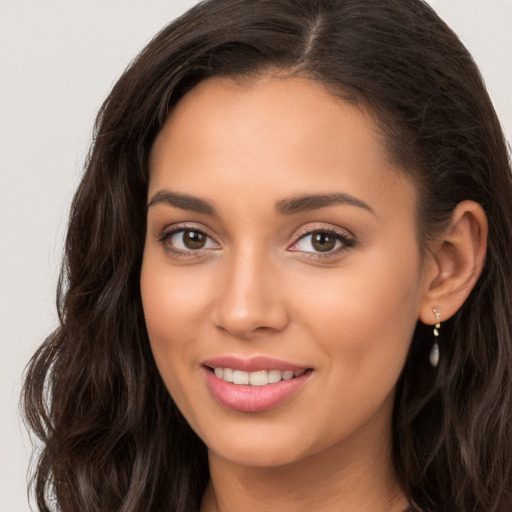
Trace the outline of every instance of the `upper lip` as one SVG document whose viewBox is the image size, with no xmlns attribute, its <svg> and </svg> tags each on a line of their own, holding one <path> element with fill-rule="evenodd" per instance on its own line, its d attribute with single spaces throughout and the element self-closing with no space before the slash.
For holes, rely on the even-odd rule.
<svg viewBox="0 0 512 512">
<path fill-rule="evenodd" d="M 244 358 L 233 356 L 221 356 L 209 359 L 202 362 L 202 366 L 206 366 L 212 368 L 229 368 L 235 370 L 250 372 L 268 370 L 295 371 L 305 370 L 309 367 L 302 365 L 300 365 L 269 357 L 261 356 L 248 358 Z"/>
</svg>

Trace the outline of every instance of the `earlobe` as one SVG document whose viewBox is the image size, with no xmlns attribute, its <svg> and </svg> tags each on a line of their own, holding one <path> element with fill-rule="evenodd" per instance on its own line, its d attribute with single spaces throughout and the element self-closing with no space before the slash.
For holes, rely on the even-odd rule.
<svg viewBox="0 0 512 512">
<path fill-rule="evenodd" d="M 425 268 L 425 291 L 422 302 L 419 317 L 424 324 L 436 324 L 436 319 L 432 312 L 434 308 L 439 311 L 443 320 L 450 318 L 463 304 L 474 287 L 482 271 L 484 265 L 486 252 L 488 227 L 487 218 L 481 205 L 473 201 L 468 200 L 458 204 L 454 211 L 451 221 L 447 227 L 430 245 L 431 254 Z"/>
</svg>

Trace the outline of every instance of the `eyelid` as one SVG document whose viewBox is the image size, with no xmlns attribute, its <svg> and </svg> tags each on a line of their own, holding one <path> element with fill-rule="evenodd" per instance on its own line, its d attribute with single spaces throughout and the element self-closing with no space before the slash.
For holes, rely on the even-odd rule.
<svg viewBox="0 0 512 512">
<path fill-rule="evenodd" d="M 353 247 L 356 243 L 354 235 L 346 229 L 324 224 L 309 224 L 302 227 L 295 232 L 293 236 L 293 242 L 288 245 L 287 251 L 302 253 L 303 257 L 315 259 L 333 257 Z M 156 238 L 158 242 L 162 244 L 165 250 L 179 257 L 197 257 L 218 249 L 221 245 L 205 226 L 195 223 L 182 222 L 175 224 L 169 225 L 162 229 Z M 177 233 L 188 230 L 200 232 L 214 242 L 219 247 L 213 248 L 206 248 L 183 250 L 166 243 L 167 240 Z M 332 235 L 341 241 L 342 246 L 327 252 L 315 251 L 305 251 L 298 249 L 290 249 L 301 240 L 308 236 L 319 232 L 327 233 Z"/>
<path fill-rule="evenodd" d="M 167 225 L 161 229 L 157 236 L 158 239 L 169 236 L 171 234 L 184 230 L 191 230 L 197 231 L 203 233 L 213 239 L 207 227 L 197 223 L 191 223 L 184 221 L 186 222 L 180 222 Z"/>
<path fill-rule="evenodd" d="M 183 222 L 166 226 L 157 236 L 157 241 L 163 245 L 165 250 L 175 255 L 182 257 L 196 257 L 212 250 L 217 250 L 217 248 L 206 248 L 183 250 L 165 243 L 174 235 L 183 231 L 193 231 L 201 233 L 214 242 L 219 248 L 220 246 L 219 242 L 210 233 L 207 228 L 195 223 L 194 224 Z"/>
<path fill-rule="evenodd" d="M 332 225 L 322 224 L 314 223 L 316 224 L 308 224 L 298 229 L 293 235 L 295 241 L 309 234 L 316 232 L 326 232 L 334 234 L 341 237 L 346 238 L 354 239 L 354 235 L 348 230 L 343 228 L 336 227 Z"/>
<path fill-rule="evenodd" d="M 318 224 L 314 225 L 308 225 L 301 228 L 293 235 L 293 242 L 289 245 L 287 250 L 294 252 L 298 252 L 302 253 L 303 257 L 313 258 L 313 259 L 334 257 L 351 248 L 356 244 L 356 240 L 354 236 L 350 231 L 330 225 L 329 226 Z M 341 241 L 342 246 L 330 251 L 323 252 L 319 251 L 302 251 L 298 249 L 290 249 L 301 240 L 315 233 L 327 233 L 332 235 Z"/>
</svg>

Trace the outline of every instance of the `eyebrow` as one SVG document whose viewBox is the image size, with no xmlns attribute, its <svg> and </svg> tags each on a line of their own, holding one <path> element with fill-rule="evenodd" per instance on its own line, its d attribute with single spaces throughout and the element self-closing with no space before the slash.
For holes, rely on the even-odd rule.
<svg viewBox="0 0 512 512">
<path fill-rule="evenodd" d="M 327 194 L 315 194 L 296 196 L 291 197 L 280 200 L 275 203 L 275 210 L 278 215 L 291 215 L 336 205 L 346 205 L 355 206 L 366 210 L 375 215 L 373 209 L 365 202 L 355 197 L 345 193 L 331 193 Z M 160 204 L 164 204 L 181 209 L 211 216 L 219 216 L 212 203 L 206 200 L 193 196 L 162 189 L 157 192 L 148 203 L 147 208 Z"/>
<path fill-rule="evenodd" d="M 217 216 L 217 212 L 212 203 L 208 201 L 190 195 L 173 192 L 166 190 L 159 190 L 151 199 L 147 206 L 148 209 L 153 206 L 159 204 L 165 204 L 182 209 L 212 216 Z"/>
<path fill-rule="evenodd" d="M 298 213 L 305 212 L 336 205 L 346 205 L 355 206 L 366 210 L 375 215 L 373 209 L 365 202 L 355 197 L 345 193 L 332 193 L 328 194 L 323 194 L 305 195 L 287 198 L 277 202 L 275 208 L 277 213 L 281 215 L 290 215 Z"/>
</svg>

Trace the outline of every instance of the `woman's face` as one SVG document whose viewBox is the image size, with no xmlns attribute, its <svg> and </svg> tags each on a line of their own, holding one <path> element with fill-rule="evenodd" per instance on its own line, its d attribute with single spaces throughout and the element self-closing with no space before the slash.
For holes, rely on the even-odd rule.
<svg viewBox="0 0 512 512">
<path fill-rule="evenodd" d="M 148 224 L 141 278 L 141 290 L 148 332 L 156 363 L 168 390 L 189 423 L 213 453 L 233 462 L 259 466 L 279 465 L 304 459 L 328 448 L 353 451 L 383 447 L 389 441 L 394 388 L 405 360 L 425 290 L 415 228 L 415 190 L 411 182 L 396 170 L 385 154 L 375 123 L 361 110 L 329 94 L 321 85 L 307 79 L 266 77 L 244 86 L 227 79 L 210 79 L 199 84 L 179 102 L 155 142 L 150 163 Z"/>
</svg>

